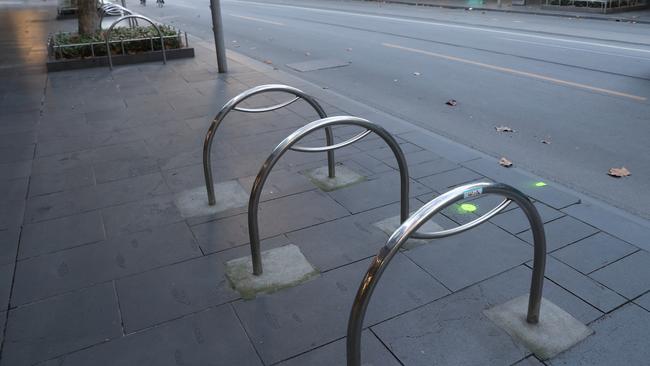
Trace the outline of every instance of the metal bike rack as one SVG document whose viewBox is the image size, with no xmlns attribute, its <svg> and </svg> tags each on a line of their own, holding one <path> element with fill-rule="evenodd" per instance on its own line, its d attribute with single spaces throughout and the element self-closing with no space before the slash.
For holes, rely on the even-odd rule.
<svg viewBox="0 0 650 366">
<path fill-rule="evenodd" d="M 460 200 L 484 194 L 494 194 L 502 196 L 506 199 L 492 210 L 471 222 L 455 228 L 427 234 L 432 238 L 441 238 L 457 234 L 473 228 L 483 223 L 501 211 L 512 202 L 516 203 L 526 215 L 530 224 L 534 242 L 534 253 L 533 270 L 526 322 L 536 325 L 539 321 L 539 317 L 546 258 L 546 243 L 543 223 L 535 207 L 525 195 L 513 187 L 498 183 L 477 183 L 463 186 L 453 189 L 435 198 L 426 204 L 405 221 L 390 237 L 386 244 L 374 258 L 357 291 L 350 313 L 347 332 L 347 366 L 360 366 L 361 356 L 361 334 L 366 311 L 374 290 L 384 271 L 401 246 L 427 221 L 445 208 Z"/>
<path fill-rule="evenodd" d="M 111 24 L 111 25 L 106 32 L 105 39 L 110 70 L 114 69 L 113 68 L 110 46 L 109 42 L 111 33 L 113 28 L 119 23 L 126 19 L 133 20 L 141 19 L 146 21 L 150 23 L 157 31 L 160 37 L 162 52 L 163 59 L 163 63 L 166 64 L 166 57 L 164 41 L 164 37 L 159 27 L 150 19 L 144 16 L 140 15 L 132 15 L 134 14 L 121 17 Z"/>
<path fill-rule="evenodd" d="M 98 26 L 101 31 L 103 20 L 105 16 L 118 16 L 133 15 L 133 12 L 126 8 L 126 7 L 111 3 L 107 3 L 102 5 L 99 9 L 100 16 Z M 134 27 L 132 26 L 137 25 L 137 20 L 129 19 L 129 26 Z"/>
<path fill-rule="evenodd" d="M 399 145 L 389 132 L 382 127 L 364 119 L 348 116 L 337 116 L 322 119 L 312 122 L 300 128 L 283 140 L 273 151 L 263 164 L 254 182 L 251 192 L 248 209 L 248 223 L 253 269 L 253 275 L 261 275 L 263 271 L 261 259 L 258 219 L 257 215 L 262 189 L 273 167 L 284 153 L 289 150 L 308 152 L 315 152 L 332 151 L 349 145 L 363 138 L 372 132 L 378 135 L 387 143 L 397 159 L 400 175 L 400 197 L 402 202 L 400 214 L 402 221 L 409 217 L 408 204 L 409 186 L 408 169 L 405 157 Z M 349 125 L 362 127 L 366 130 L 341 143 L 322 147 L 302 147 L 294 146 L 299 140 L 316 130 L 338 125 Z"/>
<path fill-rule="evenodd" d="M 255 87 L 241 93 L 227 102 L 218 113 L 209 127 L 204 140 L 203 149 L 203 167 L 207 193 L 208 195 L 208 202 L 211 206 L 216 204 L 210 154 L 212 144 L 217 130 L 219 126 L 231 110 L 248 113 L 260 113 L 273 111 L 287 106 L 301 99 L 306 101 L 318 114 L 320 118 L 326 118 L 327 116 L 324 110 L 315 99 L 302 91 L 296 88 L 285 85 L 275 84 L 268 84 Z M 266 107 L 256 108 L 247 108 L 238 106 L 247 99 L 256 95 L 269 92 L 281 92 L 294 95 L 293 99 L 279 104 Z M 328 173 L 330 178 L 335 178 L 335 160 L 333 150 L 327 150 L 328 162 Z M 330 127 L 325 129 L 326 135 L 326 144 L 329 146 L 333 145 L 333 133 Z M 308 148 L 296 146 L 291 149 L 295 151 L 311 152 Z"/>
</svg>

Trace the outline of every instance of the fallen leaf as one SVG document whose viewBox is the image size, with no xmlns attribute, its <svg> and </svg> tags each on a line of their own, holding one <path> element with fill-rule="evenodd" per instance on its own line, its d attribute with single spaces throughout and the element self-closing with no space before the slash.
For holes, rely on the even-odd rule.
<svg viewBox="0 0 650 366">
<path fill-rule="evenodd" d="M 620 167 L 622 168 L 610 168 L 608 172 L 608 175 L 618 178 L 627 176 L 631 175 L 630 171 L 624 167 Z"/>
<path fill-rule="evenodd" d="M 309 52 L 305 52 L 305 56 L 309 56 L 312 54 Z"/>
<path fill-rule="evenodd" d="M 394 79 L 393 82 L 398 82 L 398 79 Z"/>
<path fill-rule="evenodd" d="M 551 144 L 551 141 L 547 139 L 542 139 L 540 142 L 544 144 Z"/>
<path fill-rule="evenodd" d="M 353 48 L 346 48 L 346 52 L 347 50 L 348 52 L 353 50 L 351 49 Z"/>
<path fill-rule="evenodd" d="M 515 132 L 515 130 L 510 127 L 506 126 L 496 126 L 495 129 L 498 132 Z"/>
<path fill-rule="evenodd" d="M 455 106 L 457 105 L 457 101 L 453 99 L 449 100 L 445 103 L 450 106 Z"/>
<path fill-rule="evenodd" d="M 265 65 L 266 64 L 270 64 L 269 65 L 274 63 L 270 60 L 264 60 Z"/>
<path fill-rule="evenodd" d="M 421 74 L 420 72 L 413 72 L 413 75 L 418 76 L 422 75 Z"/>
<path fill-rule="evenodd" d="M 237 40 L 232 40 L 232 43 L 237 43 Z"/>
<path fill-rule="evenodd" d="M 504 157 L 503 157 L 499 160 L 499 164 L 504 167 L 510 167 L 514 164 L 511 161 Z"/>
</svg>

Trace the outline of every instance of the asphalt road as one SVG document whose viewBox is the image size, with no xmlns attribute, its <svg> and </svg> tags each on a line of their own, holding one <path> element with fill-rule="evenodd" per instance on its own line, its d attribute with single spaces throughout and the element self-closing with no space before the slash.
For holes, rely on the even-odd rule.
<svg viewBox="0 0 650 366">
<path fill-rule="evenodd" d="M 352 1 L 316 0 L 223 0 L 222 8 L 226 44 L 229 49 L 262 61 L 271 62 L 277 67 L 320 85 L 497 157 L 504 156 L 523 168 L 650 220 L 650 25 L 492 12 L 469 11 Z M 168 0 L 162 9 L 152 6 L 136 9 L 211 42 L 212 34 L 208 0 Z M 351 64 L 339 68 L 302 72 L 290 68 L 286 64 L 331 59 Z M 627 167 L 633 175 L 620 179 L 607 176 L 609 167 Z M 494 127 L 503 125 L 513 128 L 515 133 L 497 133 Z M 450 99 L 458 100 L 457 106 L 451 107 L 444 103 Z"/>
</svg>

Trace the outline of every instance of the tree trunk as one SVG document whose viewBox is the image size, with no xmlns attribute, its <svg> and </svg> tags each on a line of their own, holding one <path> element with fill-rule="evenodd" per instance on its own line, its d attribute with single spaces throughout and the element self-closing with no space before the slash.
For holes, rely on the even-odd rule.
<svg viewBox="0 0 650 366">
<path fill-rule="evenodd" d="M 79 34 L 84 35 L 88 35 L 96 32 L 98 25 L 97 4 L 97 0 L 77 0 L 78 10 L 78 30 Z"/>
</svg>

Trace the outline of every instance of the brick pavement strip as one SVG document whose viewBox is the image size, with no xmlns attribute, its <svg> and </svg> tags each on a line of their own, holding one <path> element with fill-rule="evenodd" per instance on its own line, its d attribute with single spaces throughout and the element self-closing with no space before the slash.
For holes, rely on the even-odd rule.
<svg viewBox="0 0 650 366">
<path fill-rule="evenodd" d="M 320 276 L 299 286 L 243 301 L 223 276 L 225 261 L 249 255 L 246 206 L 212 215 L 183 219 L 174 203 L 175 194 L 204 186 L 201 157 L 204 131 L 221 105 L 237 93 L 261 83 L 288 83 L 314 95 L 329 113 L 359 115 L 392 131 L 406 154 L 411 177 L 411 210 L 451 187 L 467 182 L 496 181 L 512 185 L 534 198 L 546 225 L 550 256 L 543 296 L 596 330 L 596 334 L 549 362 L 554 365 L 643 364 L 649 356 L 643 342 L 650 337 L 650 259 L 647 227 L 633 219 L 581 199 L 578 195 L 550 183 L 537 188 L 539 178 L 519 169 L 503 169 L 491 158 L 391 116 L 232 53 L 228 75 L 218 75 L 213 64 L 214 52 L 198 40 L 195 59 L 123 67 L 43 74 L 46 32 L 75 27 L 74 21 L 53 21 L 54 9 L 48 0 L 41 8 L 1 8 L 0 18 L 0 63 L 10 63 L 0 70 L 0 189 L 4 194 L 0 199 L 0 315 L 4 321 L 0 365 L 171 365 L 215 363 L 221 365 L 343 365 L 345 328 L 351 301 L 369 261 L 388 237 L 371 224 L 398 214 L 399 190 L 395 159 L 382 140 L 373 135 L 337 152 L 337 161 L 366 176 L 366 182 L 328 193 L 320 192 L 300 172 L 325 165 L 325 155 L 290 152 L 279 161 L 263 194 L 259 218 L 263 250 L 294 243 L 321 272 Z M 513 207 L 477 229 L 399 253 L 386 273 L 370 306 L 363 337 L 364 361 L 379 365 L 423 363 L 540 366 L 539 362 L 482 315 L 483 310 L 527 293 L 530 283 L 531 238 L 521 211 Z M 309 105 L 298 103 L 265 115 L 233 113 L 219 130 L 212 153 L 216 181 L 236 180 L 249 189 L 261 163 L 282 139 L 315 116 Z M 492 196 L 474 199 L 476 214 L 460 214 L 451 206 L 436 221 L 447 227 L 482 215 L 500 201 Z M 286 94 L 260 97 L 258 106 L 286 101 Z M 303 139 L 310 147 L 324 144 L 322 132 Z M 337 139 L 350 138 L 355 128 L 335 128 Z M 16 44 L 14 35 L 29 28 L 29 32 Z M 25 59 L 15 56 L 28 49 L 35 52 Z M 14 16 L 21 22 L 3 21 Z"/>
</svg>

